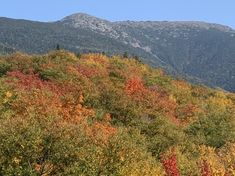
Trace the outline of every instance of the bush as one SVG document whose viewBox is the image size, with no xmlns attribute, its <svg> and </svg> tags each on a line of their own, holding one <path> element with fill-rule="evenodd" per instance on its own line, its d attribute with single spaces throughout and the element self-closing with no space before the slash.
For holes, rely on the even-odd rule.
<svg viewBox="0 0 235 176">
<path fill-rule="evenodd" d="M 7 72 L 11 70 L 11 65 L 4 60 L 0 60 L 0 77 L 4 76 L 4 74 L 5 76 Z"/>
<path fill-rule="evenodd" d="M 183 142 L 185 138 L 183 131 L 173 124 L 167 119 L 162 118 L 160 117 L 161 118 L 156 118 L 156 120 L 154 122 L 150 123 L 143 128 L 142 131 L 146 136 L 148 140 L 149 144 L 149 150 L 152 154 L 152 155 L 158 159 L 159 159 L 161 154 L 166 151 L 170 148 L 174 146 L 176 146 Z"/>
<path fill-rule="evenodd" d="M 191 124 L 186 131 L 187 135 L 188 134 L 189 138 L 194 138 L 195 143 L 199 144 L 203 144 L 209 146 L 218 148 L 221 147 L 228 142 L 234 141 L 235 130 L 235 126 L 233 117 L 229 114 L 226 114 L 214 113 L 207 116 L 205 116 L 205 115 L 199 118 L 199 120 Z"/>
</svg>

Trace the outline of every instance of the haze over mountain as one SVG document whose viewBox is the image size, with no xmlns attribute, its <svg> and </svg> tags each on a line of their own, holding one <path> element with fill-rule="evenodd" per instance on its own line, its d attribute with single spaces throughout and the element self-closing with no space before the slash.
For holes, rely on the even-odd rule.
<svg viewBox="0 0 235 176">
<path fill-rule="evenodd" d="M 18 20 L 6 18 L 0 18 L 0 53 L 7 53 L 17 51 L 22 51 L 28 53 L 44 53 L 56 48 L 54 47 L 58 44 L 65 49 L 76 52 L 105 52 L 108 54 L 122 54 L 126 51 L 131 55 L 138 55 L 144 62 L 156 67 L 163 67 L 170 73 L 186 76 L 190 81 L 199 82 L 212 86 L 216 86 L 231 91 L 235 91 L 235 31 L 231 28 L 223 25 L 200 22 L 172 22 L 164 21 L 160 22 L 148 21 L 142 21 L 138 22 L 132 21 L 112 22 L 94 17 L 86 14 L 79 13 L 64 18 L 64 19 L 54 22 L 46 23 L 23 20 Z"/>
</svg>

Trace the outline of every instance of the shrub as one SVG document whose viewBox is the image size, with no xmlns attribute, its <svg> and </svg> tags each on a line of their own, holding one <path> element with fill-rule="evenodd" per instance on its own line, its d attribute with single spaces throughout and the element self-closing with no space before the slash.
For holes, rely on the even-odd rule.
<svg viewBox="0 0 235 176">
<path fill-rule="evenodd" d="M 186 131 L 190 138 L 194 138 L 195 142 L 198 144 L 204 144 L 209 146 L 218 148 L 223 146 L 227 142 L 234 141 L 235 129 L 234 121 L 233 117 L 229 114 L 212 113 L 212 114 L 205 115 L 199 118 L 199 120 L 191 124 Z"/>
</svg>

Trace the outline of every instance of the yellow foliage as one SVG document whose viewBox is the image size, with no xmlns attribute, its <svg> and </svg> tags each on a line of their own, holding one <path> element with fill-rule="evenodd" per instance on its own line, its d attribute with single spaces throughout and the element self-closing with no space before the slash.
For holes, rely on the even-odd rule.
<svg viewBox="0 0 235 176">
<path fill-rule="evenodd" d="M 174 80 L 172 81 L 175 86 L 182 91 L 190 91 L 191 89 L 191 88 L 190 84 L 185 81 L 181 80 Z"/>
<path fill-rule="evenodd" d="M 12 93 L 8 91 L 5 93 L 6 98 L 7 97 L 8 98 L 12 97 Z"/>
<path fill-rule="evenodd" d="M 210 168 L 210 173 L 214 176 L 224 176 L 226 173 L 226 169 L 222 160 L 221 161 L 221 157 L 216 153 L 215 148 L 204 146 L 200 146 L 199 150 L 200 152 L 200 160 L 202 161 L 206 161 Z"/>
<path fill-rule="evenodd" d="M 235 175 L 235 144 L 227 144 L 227 146 L 226 146 L 219 151 L 219 155 L 221 159 L 224 163 L 227 169 L 227 172 L 232 175 Z"/>
<path fill-rule="evenodd" d="M 138 162 L 130 163 L 129 164 L 128 166 L 121 169 L 120 175 L 123 176 L 165 176 L 165 173 L 162 167 L 161 166 L 157 166 L 152 164 L 147 161 L 142 161 Z"/>
<path fill-rule="evenodd" d="M 13 161 L 14 163 L 18 165 L 19 164 L 21 160 L 19 158 L 15 157 L 14 156 Z"/>
<path fill-rule="evenodd" d="M 227 96 L 223 95 L 225 94 L 221 92 L 217 94 L 215 94 L 217 95 L 209 98 L 209 102 L 214 105 L 221 109 L 225 109 L 225 108 L 233 106 L 233 104 L 232 100 L 231 100 L 225 97 Z"/>
<path fill-rule="evenodd" d="M 108 56 L 106 56 L 99 54 L 86 54 L 81 57 L 81 61 L 85 64 L 89 66 L 102 67 L 108 66 L 109 65 L 109 61 L 107 57 Z"/>
<path fill-rule="evenodd" d="M 177 101 L 175 97 L 173 97 L 175 96 L 171 94 L 170 96 L 169 94 L 169 100 L 175 102 L 176 104 Z"/>
</svg>

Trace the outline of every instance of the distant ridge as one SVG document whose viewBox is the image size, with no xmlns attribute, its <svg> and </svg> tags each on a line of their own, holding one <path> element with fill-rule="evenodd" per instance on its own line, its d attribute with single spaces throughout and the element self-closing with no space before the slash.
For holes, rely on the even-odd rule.
<svg viewBox="0 0 235 176">
<path fill-rule="evenodd" d="M 4 46 L 28 53 L 45 53 L 56 48 L 57 43 L 62 48 L 78 53 L 85 52 L 104 52 L 109 55 L 116 54 L 122 54 L 126 52 L 131 56 L 139 56 L 144 62 L 156 67 L 162 67 L 172 74 L 184 77 L 193 82 L 201 83 L 225 89 L 231 91 L 235 91 L 235 32 L 232 28 L 223 25 L 203 22 L 191 21 L 174 22 L 172 21 L 126 21 L 112 22 L 98 18 L 82 13 L 78 13 L 66 17 L 55 22 L 38 22 L 5 18 L 0 18 L 0 48 L 6 48 Z"/>
</svg>

